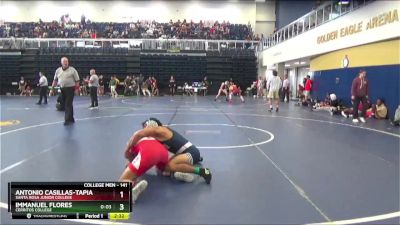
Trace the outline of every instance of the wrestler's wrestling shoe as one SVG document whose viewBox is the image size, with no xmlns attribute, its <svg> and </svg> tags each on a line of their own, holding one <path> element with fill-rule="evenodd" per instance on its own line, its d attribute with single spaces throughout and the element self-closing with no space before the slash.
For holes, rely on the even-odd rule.
<svg viewBox="0 0 400 225">
<path fill-rule="evenodd" d="M 132 201 L 135 202 L 138 198 L 141 193 L 147 188 L 148 184 L 149 183 L 145 180 L 142 180 L 136 184 L 132 189 Z"/>
<path fill-rule="evenodd" d="M 201 168 L 200 171 L 199 175 L 203 177 L 208 185 L 209 184 L 210 184 L 212 177 L 212 175 L 209 169 L 207 168 Z"/>
<path fill-rule="evenodd" d="M 195 177 L 195 175 L 194 174 L 179 172 L 175 172 L 173 176 L 175 177 L 175 179 L 186 182 L 190 182 L 189 183 L 194 181 Z"/>
</svg>

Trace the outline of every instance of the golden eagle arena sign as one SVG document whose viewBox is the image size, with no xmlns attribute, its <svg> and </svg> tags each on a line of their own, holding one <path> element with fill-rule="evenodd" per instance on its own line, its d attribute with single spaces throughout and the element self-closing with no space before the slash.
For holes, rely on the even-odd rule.
<svg viewBox="0 0 400 225">
<path fill-rule="evenodd" d="M 364 21 L 361 21 L 334 31 L 325 34 L 318 37 L 317 39 L 317 43 L 320 44 L 328 42 L 333 40 L 351 35 L 362 32 L 364 29 Z M 383 13 L 377 16 L 375 16 L 369 19 L 367 23 L 366 22 L 365 30 L 369 30 L 399 21 L 398 13 L 397 9 L 395 9 L 388 12 Z"/>
</svg>

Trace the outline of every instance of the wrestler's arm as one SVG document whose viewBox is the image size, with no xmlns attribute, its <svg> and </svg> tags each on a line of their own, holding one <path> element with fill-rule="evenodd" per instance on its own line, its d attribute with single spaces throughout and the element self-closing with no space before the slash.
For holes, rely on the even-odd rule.
<svg viewBox="0 0 400 225">
<path fill-rule="evenodd" d="M 169 138 L 168 131 L 170 132 L 167 128 L 161 127 L 149 127 L 138 131 L 134 133 L 127 143 L 125 150 L 125 158 L 129 159 L 131 156 L 130 149 L 137 144 L 139 140 L 145 137 L 152 137 L 160 141 L 164 141 L 168 139 Z"/>
</svg>

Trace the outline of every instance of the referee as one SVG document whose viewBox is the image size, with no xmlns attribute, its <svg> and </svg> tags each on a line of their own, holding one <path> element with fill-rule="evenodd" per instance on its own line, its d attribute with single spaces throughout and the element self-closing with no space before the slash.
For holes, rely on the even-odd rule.
<svg viewBox="0 0 400 225">
<path fill-rule="evenodd" d="M 75 89 L 79 91 L 79 77 L 78 73 L 75 68 L 69 66 L 69 62 L 67 57 L 61 57 L 61 66 L 56 70 L 52 86 L 53 90 L 57 84 L 60 86 L 62 99 L 65 103 L 65 120 L 64 125 L 69 125 L 75 122 L 73 115 L 73 102 Z"/>
</svg>

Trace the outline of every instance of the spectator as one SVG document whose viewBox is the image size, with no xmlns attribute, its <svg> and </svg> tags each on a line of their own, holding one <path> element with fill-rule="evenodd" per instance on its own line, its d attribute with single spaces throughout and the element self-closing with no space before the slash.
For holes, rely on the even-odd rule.
<svg viewBox="0 0 400 225">
<path fill-rule="evenodd" d="M 304 85 L 302 84 L 298 84 L 298 92 L 297 97 L 300 98 L 304 97 Z"/>
<path fill-rule="evenodd" d="M 351 98 L 354 103 L 355 106 L 358 106 L 359 102 L 362 102 L 363 105 L 362 114 L 364 117 L 366 114 L 366 108 L 365 108 L 368 97 L 368 81 L 366 78 L 366 71 L 364 70 L 360 70 L 358 76 L 353 80 L 351 90 Z M 353 110 L 353 123 L 358 123 L 358 117 L 361 122 L 365 123 L 366 122 L 363 116 L 359 118 L 358 111 L 359 110 Z"/>
<path fill-rule="evenodd" d="M 118 94 L 116 90 L 118 83 L 118 79 L 117 81 L 116 75 L 113 75 L 111 78 L 109 85 L 111 93 L 112 98 L 117 98 L 118 96 Z"/>
<path fill-rule="evenodd" d="M 352 117 L 353 117 L 353 113 L 354 107 L 350 107 L 352 108 L 347 108 L 343 109 L 341 113 L 343 117 L 347 118 Z M 363 102 L 360 102 L 357 109 L 359 114 L 361 113 L 361 112 L 364 107 L 362 103 Z M 368 109 L 372 108 L 372 107 L 370 103 L 368 99 L 365 106 Z M 364 116 L 369 117 L 372 115 L 372 111 L 370 111 L 370 115 L 367 114 Z M 354 105 L 353 101 L 352 104 Z"/>
<path fill-rule="evenodd" d="M 259 97 L 263 97 L 264 95 L 263 91 L 264 85 L 266 88 L 266 81 L 264 77 L 263 79 L 260 75 L 259 77 L 256 84 L 257 88 L 257 98 Z"/>
<path fill-rule="evenodd" d="M 81 19 L 81 24 L 84 25 L 86 24 L 86 18 L 84 14 L 82 14 Z"/>
<path fill-rule="evenodd" d="M 324 102 L 317 103 L 313 106 L 313 110 L 319 110 L 328 111 L 331 115 L 332 117 L 334 114 L 338 114 L 341 112 L 341 108 L 342 106 L 340 102 L 337 98 L 336 94 L 332 93 L 328 95 Z"/>
<path fill-rule="evenodd" d="M 27 84 L 23 76 L 22 75 L 19 82 L 19 86 L 18 90 L 20 91 L 20 96 L 26 95 L 27 94 L 26 90 Z"/>
<path fill-rule="evenodd" d="M 287 101 L 288 103 L 289 101 L 289 91 L 290 85 L 289 81 L 288 76 L 289 75 L 285 74 L 283 83 L 282 88 L 282 102 L 284 102 L 286 97 Z"/>
<path fill-rule="evenodd" d="M 124 81 L 124 96 L 128 96 L 130 93 L 131 79 L 129 75 L 127 75 Z"/>
<path fill-rule="evenodd" d="M 155 77 L 153 75 L 152 82 L 152 95 L 154 96 L 158 96 L 159 94 L 158 83 Z"/>
<path fill-rule="evenodd" d="M 134 23 L 108 23 L 110 24 L 92 22 L 83 15 L 82 15 L 80 23 L 72 22 L 68 14 L 61 17 L 59 22 L 55 21 L 48 23 L 41 22 L 37 23 L 24 23 L 20 24 L 12 23 L 4 23 L 9 29 L 5 30 L 0 27 L 0 35 L 7 37 L 50 38 L 95 38 L 99 37 L 104 38 L 179 38 L 206 39 L 220 39 L 243 40 L 248 36 L 250 41 L 253 35 L 250 25 L 238 24 L 231 24 L 228 22 L 219 25 L 218 21 L 209 25 L 204 24 L 202 20 L 198 23 L 179 22 L 175 23 L 172 21 L 165 23 L 141 21 Z"/>
<path fill-rule="evenodd" d="M 101 96 L 105 95 L 104 94 L 104 80 L 103 75 L 100 75 L 99 78 L 99 83 L 98 94 Z"/>
<path fill-rule="evenodd" d="M 83 96 L 89 95 L 88 94 L 88 88 L 89 78 L 91 77 L 87 76 L 82 80 L 81 84 L 80 93 L 81 91 L 80 95 Z"/>
<path fill-rule="evenodd" d="M 170 95 L 174 96 L 176 88 L 176 82 L 174 76 L 171 76 L 169 82 L 169 87 Z"/>
<path fill-rule="evenodd" d="M 306 78 L 306 80 L 304 88 L 304 95 L 307 102 L 311 97 L 312 83 L 312 81 L 309 75 L 307 75 Z"/>
<path fill-rule="evenodd" d="M 133 76 L 135 75 L 131 76 L 131 80 L 130 87 L 129 87 L 132 94 L 132 96 L 135 92 L 137 95 L 137 89 L 138 85 L 137 84 L 137 80 L 135 76 Z"/>
<path fill-rule="evenodd" d="M 387 117 L 387 108 L 384 103 L 382 99 L 377 99 L 376 105 L 373 105 L 371 109 L 367 110 L 367 115 L 369 111 L 372 115 L 377 119 L 386 119 Z"/>
<path fill-rule="evenodd" d="M 400 105 L 399 105 L 395 112 L 395 114 L 394 118 L 391 122 L 392 125 L 395 126 L 399 126 L 400 124 Z"/>
<path fill-rule="evenodd" d="M 48 82 L 46 76 L 41 72 L 39 72 L 40 79 L 39 80 L 38 86 L 40 87 L 39 96 L 39 101 L 36 103 L 39 105 L 41 105 L 43 97 L 44 99 L 44 104 L 47 104 L 47 98 Z"/>
<path fill-rule="evenodd" d="M 151 86 L 151 82 L 150 77 L 144 81 L 141 87 L 143 95 L 144 96 L 151 96 L 151 91 L 150 93 L 149 87 Z"/>
<path fill-rule="evenodd" d="M 273 76 L 269 78 L 269 79 L 267 82 L 267 86 L 269 91 L 268 94 L 269 102 L 270 106 L 268 111 L 271 112 L 272 112 L 273 108 L 272 101 L 275 100 L 276 102 L 276 112 L 280 111 L 279 110 L 279 91 L 281 87 L 282 83 L 280 77 L 276 75 L 278 75 L 278 74 L 276 70 L 273 71 Z"/>
<path fill-rule="evenodd" d="M 139 81 L 139 76 L 133 76 L 132 81 L 132 88 L 133 92 L 135 92 L 137 96 L 140 96 L 140 92 Z"/>
<path fill-rule="evenodd" d="M 91 106 L 89 107 L 90 109 L 97 108 L 98 108 L 98 99 L 97 94 L 99 83 L 99 79 L 96 73 L 95 69 L 91 69 L 90 72 L 89 85 L 91 101 Z"/>
<path fill-rule="evenodd" d="M 31 85 L 31 82 L 28 80 L 26 80 L 26 86 L 25 93 L 26 91 L 26 96 L 31 96 L 32 95 L 33 89 Z"/>
<path fill-rule="evenodd" d="M 204 88 L 203 93 L 204 91 L 204 95 L 205 97 L 208 91 L 208 88 L 210 84 L 207 78 L 207 76 L 206 76 L 203 78 L 202 85 Z"/>
<path fill-rule="evenodd" d="M 248 89 L 253 97 L 254 98 L 258 97 L 257 96 L 257 81 L 253 81 L 252 85 Z"/>
</svg>

